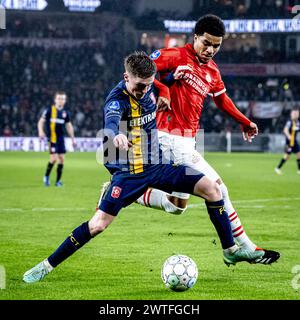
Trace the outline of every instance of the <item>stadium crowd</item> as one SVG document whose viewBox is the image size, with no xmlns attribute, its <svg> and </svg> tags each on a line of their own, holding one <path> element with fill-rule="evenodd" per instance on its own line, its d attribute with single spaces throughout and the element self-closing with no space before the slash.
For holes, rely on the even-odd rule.
<svg viewBox="0 0 300 320">
<path fill-rule="evenodd" d="M 293 6 L 297 5 L 297 1 L 293 0 L 217 0 L 194 0 L 192 10 L 184 16 L 179 10 L 164 10 L 146 9 L 142 16 L 137 17 L 137 26 L 141 27 L 147 24 L 147 29 L 159 30 L 163 27 L 162 23 L 163 19 L 169 19 L 169 18 L 181 20 L 197 20 L 199 16 L 201 16 L 207 13 L 213 13 L 219 16 L 223 19 L 268 19 L 291 18 L 291 13 Z"/>
<path fill-rule="evenodd" d="M 68 97 L 68 105 L 77 136 L 94 137 L 102 124 L 102 107 L 105 97 L 109 91 L 122 77 L 123 66 L 121 62 L 122 58 L 136 48 L 150 53 L 159 47 L 150 43 L 139 43 L 140 34 L 134 20 L 115 13 L 109 13 L 109 5 L 107 13 L 101 14 L 101 18 L 94 16 L 72 15 L 71 19 L 61 19 L 61 14 L 40 16 L 29 14 L 12 14 L 13 18 L 8 20 L 7 30 L 0 32 L 0 135 L 9 136 L 37 136 L 36 123 L 43 109 L 51 104 L 53 95 L 56 90 L 66 90 Z M 262 121 L 260 130 L 267 132 L 280 132 L 290 105 L 300 100 L 300 82 L 295 78 L 272 78 L 273 85 L 268 85 L 268 79 L 255 77 L 224 77 L 228 93 L 237 104 L 241 101 L 246 101 L 249 107 L 252 101 L 282 101 L 286 103 L 281 117 L 275 121 Z M 295 55 L 294 59 L 275 49 L 267 49 L 262 52 L 256 48 L 244 46 L 237 50 L 223 50 L 216 57 L 217 63 L 296 62 L 300 60 L 300 54 Z M 237 125 L 215 109 L 209 98 L 203 113 L 202 126 L 209 132 L 219 132 L 227 128 L 237 129 Z M 223 1 L 224 6 L 230 7 L 228 3 L 233 2 L 236 13 L 236 5 L 243 2 L 249 4 L 249 1 Z M 124 1 L 128 15 L 132 14 L 130 1 Z M 259 1 L 261 6 L 266 7 L 273 1 Z M 243 103 L 243 111 L 251 117 L 251 108 L 245 108 Z M 247 10 L 247 14 L 251 14 L 251 5 Z"/>
<path fill-rule="evenodd" d="M 118 61 L 118 57 L 113 54 L 114 46 L 109 49 L 100 43 L 84 43 L 75 47 L 61 47 L 25 46 L 21 44 L 12 44 L 0 47 L 0 93 L 1 109 L 0 126 L 2 130 L 2 135 L 18 135 L 27 136 L 36 135 L 36 123 L 43 109 L 51 103 L 53 92 L 58 89 L 66 90 L 68 97 L 68 106 L 71 112 L 77 136 L 94 137 L 97 131 L 101 128 L 102 114 L 101 107 L 110 88 L 117 83 L 122 76 L 122 65 L 118 63 L 112 63 L 112 55 Z M 265 79 L 255 78 L 246 78 L 224 77 L 227 90 L 234 101 L 284 101 L 291 102 L 300 100 L 300 84 L 296 80 L 286 83 L 284 78 L 277 81 L 277 86 L 268 86 Z M 203 126 L 208 131 L 218 132 L 224 129 L 224 115 L 220 112 L 215 112 L 215 108 L 211 107 L 205 110 L 203 114 Z"/>
<path fill-rule="evenodd" d="M 220 16 L 223 19 L 232 19 L 232 17 L 239 18 L 257 19 L 262 18 L 266 19 L 283 18 L 288 17 L 290 14 L 292 6 L 296 4 L 295 1 L 275 0 L 215 0 L 211 1 L 203 1 L 203 5 L 200 1 L 194 1 L 193 11 L 189 14 L 192 18 L 196 18 L 201 15 L 209 10 Z"/>
</svg>

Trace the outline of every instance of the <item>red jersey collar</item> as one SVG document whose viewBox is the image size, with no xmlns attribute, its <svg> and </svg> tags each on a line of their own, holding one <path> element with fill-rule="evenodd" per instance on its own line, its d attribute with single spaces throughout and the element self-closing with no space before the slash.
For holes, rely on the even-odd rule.
<svg viewBox="0 0 300 320">
<path fill-rule="evenodd" d="M 196 61 L 201 65 L 203 65 L 203 64 L 199 59 L 195 50 L 194 49 L 193 44 L 189 43 L 185 45 L 185 47 L 189 52 L 189 53 L 193 55 Z"/>
<path fill-rule="evenodd" d="M 184 46 L 186 47 L 188 51 L 191 51 L 189 52 L 196 56 L 197 55 L 195 50 L 194 49 L 193 44 L 189 43 Z"/>
</svg>

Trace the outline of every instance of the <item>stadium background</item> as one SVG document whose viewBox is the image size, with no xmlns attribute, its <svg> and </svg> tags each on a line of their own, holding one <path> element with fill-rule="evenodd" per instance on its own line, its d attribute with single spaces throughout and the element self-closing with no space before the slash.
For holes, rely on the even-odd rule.
<svg viewBox="0 0 300 320">
<path fill-rule="evenodd" d="M 97 6 L 95 10 L 84 5 L 86 1 L 1 1 L 6 6 L 19 5 L 18 10 L 5 9 L 6 29 L 0 31 L 0 149 L 7 152 L 0 152 L 0 230 L 0 270 L 6 270 L 6 290 L 0 290 L 0 299 L 299 299 L 299 278 L 297 272 L 300 262 L 299 178 L 294 160 L 286 165 L 283 176 L 275 176 L 274 169 L 280 158 L 284 143 L 282 129 L 293 106 L 300 106 L 300 32 L 284 32 L 282 28 L 275 32 L 276 24 L 262 24 L 267 32 L 229 32 L 216 59 L 220 66 L 228 92 L 241 110 L 259 125 L 260 134 L 251 145 L 243 142 L 238 126 L 214 106 L 208 98 L 201 124 L 205 131 L 205 151 L 227 151 L 226 133 L 231 132 L 231 149 L 236 152 L 230 154 L 210 152 L 206 153 L 207 159 L 218 171 L 226 182 L 248 235 L 260 246 L 281 251 L 282 259 L 273 267 L 243 264 L 228 269 L 223 265 L 219 243 L 204 210 L 204 205 L 192 197 L 188 214 L 178 217 L 133 205 L 123 211 L 114 225 L 100 237 L 68 261 L 44 281 L 34 286 L 27 286 L 21 281 L 23 272 L 52 252 L 69 231 L 90 217 L 93 212 L 101 184 L 110 178 L 108 173 L 95 162 L 95 152 L 67 153 L 63 179 L 65 184 L 61 189 L 43 187 L 42 178 L 48 157 L 48 152 L 23 152 L 22 150 L 47 150 L 37 139 L 37 122 L 43 109 L 51 103 L 55 89 L 65 90 L 69 96 L 68 105 L 78 139 L 80 151 L 93 150 L 98 146 L 94 139 L 102 124 L 102 107 L 105 96 L 122 77 L 124 56 L 136 49 L 149 53 L 163 46 L 182 45 L 191 39 L 189 30 L 192 21 L 209 12 L 217 14 L 226 20 L 267 19 L 291 19 L 297 17 L 291 10 L 298 2 L 285 0 L 223 0 L 217 1 L 193 0 L 119 0 L 87 1 Z M 160 268 L 164 260 L 175 251 L 189 255 L 197 262 L 200 272 L 198 283 L 193 290 L 178 295 L 164 289 L 160 277 Z M 177 20 L 173 24 L 165 20 Z M 35 10 L 40 5 L 41 11 Z"/>
<path fill-rule="evenodd" d="M 150 53 L 159 48 L 167 46 L 180 46 L 192 40 L 190 29 L 180 25 L 176 28 L 168 28 L 167 20 L 194 21 L 204 13 L 213 12 L 225 20 L 242 19 L 298 19 L 291 9 L 296 5 L 296 1 L 278 0 L 259 1 L 239 0 L 150 1 L 132 0 L 116 1 L 47 1 L 39 1 L 1 1 L 8 7 L 13 7 L 14 3 L 24 3 L 25 7 L 32 3 L 42 8 L 46 6 L 42 11 L 34 10 L 6 10 L 6 30 L 0 31 L 0 106 L 1 110 L 0 127 L 0 137 L 33 137 L 37 135 L 36 123 L 43 109 L 51 103 L 53 92 L 58 89 L 65 90 L 69 96 L 68 107 L 72 114 L 72 118 L 77 137 L 94 138 L 102 123 L 102 115 L 101 108 L 106 95 L 122 76 L 122 58 L 135 49 Z M 236 151 L 281 151 L 284 141 L 282 135 L 274 135 L 282 132 L 283 127 L 293 106 L 300 106 L 300 39 L 298 22 L 298 32 L 270 32 L 273 28 L 265 28 L 267 32 L 255 32 L 251 28 L 246 32 L 228 32 L 221 50 L 215 59 L 220 67 L 229 94 L 244 113 L 259 125 L 261 136 L 251 145 L 245 145 L 233 134 L 232 148 Z M 203 114 L 201 125 L 206 134 L 206 150 L 226 150 L 226 131 L 234 133 L 239 131 L 238 125 L 218 111 L 211 99 L 207 99 L 206 110 Z M 0 149 L 22 148 L 22 141 L 8 146 L 1 139 Z M 72 7 L 71 4 L 81 4 L 81 7 Z M 84 7 L 85 2 L 92 7 Z"/>
</svg>

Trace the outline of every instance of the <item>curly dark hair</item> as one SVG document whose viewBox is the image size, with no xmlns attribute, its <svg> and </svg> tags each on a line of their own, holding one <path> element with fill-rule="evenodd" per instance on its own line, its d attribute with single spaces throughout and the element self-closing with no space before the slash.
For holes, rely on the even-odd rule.
<svg viewBox="0 0 300 320">
<path fill-rule="evenodd" d="M 225 26 L 223 22 L 220 17 L 217 16 L 212 14 L 209 14 L 202 16 L 197 22 L 195 26 L 194 33 L 197 35 L 202 35 L 205 33 L 207 33 L 211 35 L 219 37 L 223 37 L 226 33 Z"/>
</svg>

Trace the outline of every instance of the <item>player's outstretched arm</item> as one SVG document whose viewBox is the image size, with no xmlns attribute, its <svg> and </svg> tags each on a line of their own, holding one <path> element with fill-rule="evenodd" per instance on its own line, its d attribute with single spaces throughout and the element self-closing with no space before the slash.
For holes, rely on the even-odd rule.
<svg viewBox="0 0 300 320">
<path fill-rule="evenodd" d="M 245 141 L 252 142 L 252 140 L 258 133 L 258 129 L 257 125 L 249 120 L 244 114 L 240 112 L 226 93 L 224 93 L 217 96 L 213 97 L 213 99 L 217 107 L 223 111 L 236 121 L 241 124 L 242 134 L 243 132 L 243 137 Z"/>
</svg>

